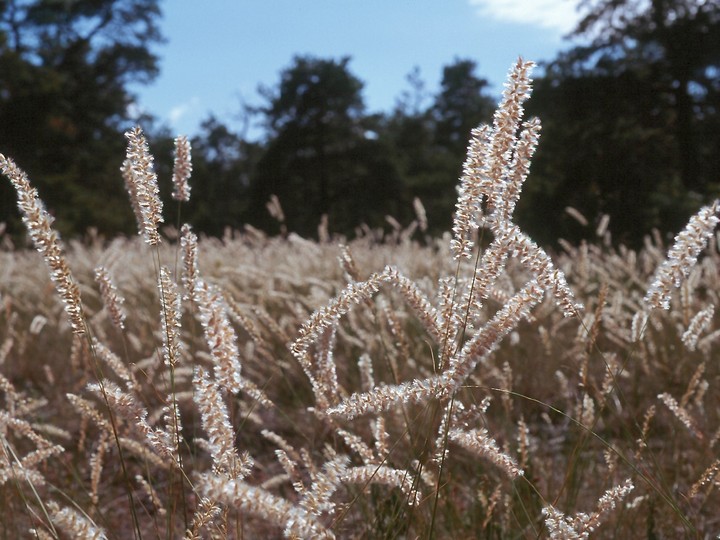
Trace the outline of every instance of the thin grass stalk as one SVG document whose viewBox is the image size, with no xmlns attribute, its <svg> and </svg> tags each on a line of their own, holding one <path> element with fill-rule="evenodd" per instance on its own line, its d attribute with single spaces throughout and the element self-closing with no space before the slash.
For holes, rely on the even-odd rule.
<svg viewBox="0 0 720 540">
<path fill-rule="evenodd" d="M 22 216 L 23 222 L 36 249 L 42 256 L 50 271 L 50 275 L 59 296 L 62 300 L 73 333 L 81 336 L 87 332 L 86 323 L 79 288 L 70 270 L 65 253 L 65 249 L 59 236 L 52 226 L 54 220 L 47 210 L 36 189 L 31 185 L 26 173 L 17 166 L 14 161 L 0 154 L 0 171 L 9 179 L 17 194 L 17 204 Z"/>
<path fill-rule="evenodd" d="M 119 452 L 123 475 L 126 481 L 127 491 L 131 506 L 136 538 L 141 538 L 139 521 L 134 509 L 134 501 L 120 444 L 115 420 L 109 405 L 103 383 L 104 378 L 93 347 L 93 340 L 83 310 L 78 287 L 70 272 L 64 253 L 64 249 L 57 234 L 52 228 L 53 219 L 46 210 L 35 189 L 31 185 L 25 173 L 15 165 L 13 161 L 0 154 L 0 170 L 10 179 L 18 194 L 18 205 L 23 214 L 23 220 L 36 247 L 44 257 L 51 271 L 51 275 L 59 295 L 63 299 L 67 315 L 74 333 L 87 339 L 94 363 L 95 374 L 100 386 L 109 414 L 117 448 Z"/>
<path fill-rule="evenodd" d="M 440 491 L 442 475 L 445 467 L 445 462 L 447 455 L 447 448 L 448 438 L 454 403 L 455 396 L 454 394 L 450 399 L 446 417 L 443 428 L 441 456 L 437 477 L 437 481 L 434 492 L 433 505 L 431 515 L 431 519 L 428 534 L 428 540 L 433 540 L 435 529 L 435 523 L 440 495 Z"/>
<path fill-rule="evenodd" d="M 180 434 L 182 427 L 179 423 L 180 414 L 177 401 L 176 390 L 175 369 L 180 357 L 183 346 L 180 335 L 181 323 L 181 313 L 180 294 L 177 285 L 171 280 L 167 267 L 161 266 L 159 271 L 158 284 L 161 309 L 161 316 L 164 346 L 163 351 L 164 363 L 169 368 L 170 386 L 170 404 L 172 412 L 172 430 L 175 440 L 177 465 L 180 472 L 184 470 L 181 439 Z M 182 513 L 184 518 L 184 530 L 188 530 L 189 526 L 186 498 L 187 498 L 184 474 L 179 475 L 181 494 Z M 167 514 L 169 532 L 173 530 L 172 520 L 174 511 Z"/>
<path fill-rule="evenodd" d="M 14 471 L 13 461 L 20 464 L 20 459 L 17 455 L 14 450 L 4 436 L 0 442 L 2 445 L 2 451 L 13 471 L 12 477 L 14 486 L 24 504 L 23 508 L 27 516 L 31 521 L 33 516 L 31 510 L 30 502 L 20 484 L 20 479 Z M 46 521 L 45 522 L 52 531 L 57 538 L 58 534 L 54 527 L 45 503 L 40 496 L 32 482 L 27 482 L 30 488 Z M 8 451 L 13 459 L 8 455 Z"/>
</svg>

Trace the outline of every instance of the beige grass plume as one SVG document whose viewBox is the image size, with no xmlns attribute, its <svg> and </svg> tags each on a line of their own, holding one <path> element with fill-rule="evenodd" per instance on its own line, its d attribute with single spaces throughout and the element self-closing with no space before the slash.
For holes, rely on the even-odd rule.
<svg viewBox="0 0 720 540">
<path fill-rule="evenodd" d="M 162 241 L 157 228 L 164 220 L 162 214 L 163 206 L 159 196 L 159 191 L 157 177 L 153 167 L 154 158 L 150 153 L 147 141 L 140 127 L 136 127 L 125 133 L 128 143 L 126 160 L 124 166 L 124 174 L 128 183 L 129 194 L 134 206 L 138 220 L 139 231 L 144 237 L 147 244 L 153 246 L 157 245 Z"/>
<path fill-rule="evenodd" d="M 213 461 L 213 472 L 229 479 L 241 479 L 248 475 L 252 466 L 252 460 L 246 455 L 239 455 L 235 448 L 235 433 L 229 418 L 227 408 L 222 398 L 220 387 L 206 373 L 201 367 L 195 369 L 194 386 L 195 390 L 194 401 L 201 415 L 203 428 L 208 436 L 208 445 Z"/>
<path fill-rule="evenodd" d="M 550 505 L 545 507 L 542 511 L 550 538 L 554 540 L 586 539 L 590 537 L 608 516 L 627 496 L 634 488 L 632 481 L 628 478 L 625 482 L 606 491 L 598 501 L 596 510 L 591 514 L 579 513 L 574 516 L 567 516 Z"/>
<path fill-rule="evenodd" d="M 120 330 L 125 330 L 125 321 L 127 317 L 123 308 L 124 298 L 119 294 L 108 269 L 103 266 L 98 266 L 95 270 L 95 277 L 100 289 L 100 294 L 106 309 L 114 326 Z"/>
<path fill-rule="evenodd" d="M 692 217 L 684 230 L 675 237 L 675 242 L 669 251 L 666 260 L 658 269 L 644 299 L 645 304 L 650 308 L 656 308 L 669 309 L 672 289 L 680 286 L 683 279 L 687 278 L 700 253 L 706 246 L 720 220 L 718 213 L 720 209 L 720 200 L 716 200 L 711 204 L 702 208 L 696 215 Z"/>
<path fill-rule="evenodd" d="M 319 523 L 302 507 L 296 506 L 286 500 L 271 493 L 264 489 L 252 486 L 241 480 L 235 479 L 230 480 L 220 477 L 208 475 L 203 475 L 200 484 L 204 491 L 205 496 L 244 513 L 260 517 L 284 529 L 284 537 L 289 538 L 335 538 L 334 534 Z"/>
<path fill-rule="evenodd" d="M 174 188 L 172 194 L 172 198 L 176 200 L 185 202 L 189 201 L 191 188 L 188 181 L 192 173 L 191 146 L 187 136 L 178 136 L 175 140 L 175 150 L 173 174 L 172 180 Z"/>
<path fill-rule="evenodd" d="M 73 277 L 66 259 L 64 247 L 57 233 L 52 227 L 53 220 L 39 197 L 36 189 L 32 187 L 26 174 L 10 159 L 0 153 L 0 170 L 11 182 L 16 191 L 18 200 L 18 207 L 22 214 L 22 218 L 35 247 L 41 254 L 50 270 L 50 276 L 62 301 L 72 329 L 75 334 L 82 335 L 86 332 L 79 288 Z"/>
<path fill-rule="evenodd" d="M 181 338 L 181 296 L 177 284 L 171 279 L 169 270 L 166 266 L 161 266 L 158 281 L 158 285 L 161 307 L 162 330 L 163 346 L 163 357 L 166 365 L 173 367 L 179 362 L 183 346 Z"/>
<path fill-rule="evenodd" d="M 540 125 L 536 118 L 522 123 L 523 103 L 530 95 L 529 71 L 534 64 L 519 59 L 510 71 L 509 81 L 491 127 L 483 126 L 474 130 L 461 182 L 450 250 L 456 259 L 470 258 L 473 248 L 472 236 L 479 227 L 488 227 L 494 238 L 472 271 L 473 277 L 465 281 L 467 288 L 459 294 L 457 301 L 447 302 L 439 310 L 427 300 L 414 283 L 390 267 L 363 282 L 353 281 L 335 298 L 315 313 L 303 327 L 291 350 L 308 372 L 310 342 L 317 342 L 321 330 L 347 313 L 352 306 L 368 299 L 379 290 L 381 283 L 386 283 L 401 292 L 428 334 L 442 350 L 443 372 L 399 384 L 378 386 L 363 393 L 356 393 L 327 409 L 328 414 L 350 418 L 366 413 L 384 411 L 399 403 L 418 403 L 433 398 L 447 398 L 462 386 L 479 363 L 486 362 L 505 336 L 523 320 L 531 319 L 531 310 L 547 295 L 552 296 L 565 317 L 575 316 L 583 307 L 574 297 L 563 272 L 556 268 L 548 254 L 511 220 L 538 141 Z M 530 274 L 528 281 L 513 294 L 497 291 L 497 284 L 512 257 Z M 478 320 L 480 327 L 467 334 L 459 328 L 480 311 L 484 298 L 504 297 L 503 306 L 490 320 Z M 464 342 L 448 346 L 447 336 L 465 335 Z M 454 321 L 456 328 L 448 327 Z"/>
<path fill-rule="evenodd" d="M 533 119 L 523 125 L 518 138 L 523 110 L 522 104 L 530 97 L 531 81 L 529 74 L 535 63 L 519 59 L 510 71 L 501 102 L 495 114 L 492 127 L 483 125 L 473 130 L 461 180 L 453 230 L 454 237 L 451 246 L 455 258 L 470 258 L 473 246 L 472 233 L 485 223 L 494 229 L 501 229 L 510 219 L 528 170 L 530 161 L 538 140 L 540 125 L 538 119 Z"/>
<path fill-rule="evenodd" d="M 51 502 L 46 505 L 53 523 L 70 537 L 82 540 L 103 540 L 107 538 L 106 532 L 98 526 L 85 514 L 80 513 L 75 509 L 68 506 L 60 507 L 57 503 Z"/>
</svg>

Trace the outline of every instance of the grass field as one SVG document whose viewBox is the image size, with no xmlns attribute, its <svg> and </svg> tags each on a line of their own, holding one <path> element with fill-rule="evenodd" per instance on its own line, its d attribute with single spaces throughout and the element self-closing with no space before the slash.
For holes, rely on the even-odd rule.
<svg viewBox="0 0 720 540">
<path fill-rule="evenodd" d="M 426 238 L 421 205 L 416 222 L 389 232 L 369 231 L 350 241 L 324 233 L 319 243 L 290 234 L 272 238 L 250 228 L 219 239 L 196 237 L 189 226 L 164 227 L 150 153 L 139 128 L 128 133 L 128 157 L 122 169 L 141 232 L 139 238 L 89 238 L 63 246 L 37 193 L 11 160 L 0 155 L 1 170 L 17 189 L 20 209 L 37 252 L 14 248 L 6 237 L 0 255 L 0 532 L 1 538 L 715 538 L 720 532 L 720 364 L 717 352 L 720 330 L 714 311 L 720 291 L 719 202 L 700 209 L 670 246 L 651 231 L 641 252 L 613 246 L 602 222 L 596 240 L 549 254 L 534 243 L 511 219 L 539 136 L 539 120 L 522 120 L 522 102 L 530 95 L 529 62 L 517 61 L 492 125 L 475 129 L 461 183 L 453 231 L 440 238 Z M 177 205 L 188 198 L 189 146 L 179 139 L 175 171 Z"/>
</svg>

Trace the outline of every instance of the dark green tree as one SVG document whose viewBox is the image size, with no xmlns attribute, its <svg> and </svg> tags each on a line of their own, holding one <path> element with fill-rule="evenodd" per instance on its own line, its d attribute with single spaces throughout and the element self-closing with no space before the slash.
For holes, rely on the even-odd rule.
<svg viewBox="0 0 720 540">
<path fill-rule="evenodd" d="M 406 77 L 411 88 L 404 93 L 392 114 L 386 119 L 384 134 L 395 151 L 395 159 L 398 164 L 409 197 L 420 197 L 425 207 L 431 232 L 439 233 L 449 229 L 457 197 L 456 188 L 465 156 L 471 129 L 481 123 L 491 121 L 495 100 L 487 94 L 488 82 L 476 75 L 476 65 L 474 61 L 456 59 L 453 63 L 444 67 L 439 92 L 431 98 L 429 105 L 425 106 L 424 85 L 416 69 Z"/>
<path fill-rule="evenodd" d="M 304 235 L 314 235 L 322 215 L 327 214 L 331 231 L 349 233 L 361 223 L 380 224 L 385 214 L 397 214 L 402 193 L 398 174 L 387 148 L 377 136 L 378 119 L 366 116 L 362 93 L 362 82 L 348 70 L 349 58 L 335 60 L 296 56 L 291 66 L 282 72 L 279 87 L 261 89 L 267 105 L 259 109 L 268 133 L 265 153 L 260 160 L 251 184 L 251 209 L 257 209 L 251 220 L 252 224 L 268 228 L 272 222 L 263 209 L 271 194 L 277 195 L 285 211 L 289 229 Z"/>
<path fill-rule="evenodd" d="M 549 69 L 544 77 L 537 80 L 527 113 L 542 118 L 542 135 L 518 209 L 519 221 L 539 242 L 552 243 L 561 237 L 573 241 L 593 236 L 593 224 L 603 212 L 611 215 L 611 229 L 619 242 L 636 243 L 653 227 L 661 227 L 664 222 L 669 227 L 691 214 L 689 207 L 683 207 L 680 184 L 666 150 L 672 143 L 672 138 L 664 128 L 665 118 L 658 115 L 654 103 L 654 88 L 631 71 L 613 76 L 588 75 L 567 78 Z M 575 208 L 588 218 L 590 226 L 582 227 L 564 211 L 567 206 Z"/>
<path fill-rule="evenodd" d="M 582 3 L 588 11 L 579 24 L 574 34 L 593 39 L 588 52 L 601 55 L 604 64 L 614 64 L 615 70 L 640 72 L 654 85 L 657 106 L 669 111 L 667 127 L 676 140 L 675 152 L 683 187 L 701 193 L 714 178 L 708 177 L 719 172 L 716 168 L 709 169 L 702 162 L 702 150 L 701 125 L 711 116 L 717 117 L 717 107 L 720 88 L 720 3 L 701 0 L 651 0 L 643 4 L 630 0 L 586 0 Z M 611 61 L 614 55 L 619 61 Z"/>
<path fill-rule="evenodd" d="M 453 63 L 444 67 L 440 90 L 436 97 L 431 111 L 435 125 L 435 137 L 438 144 L 448 149 L 455 156 L 461 156 L 465 153 L 472 129 L 491 119 L 496 104 L 494 99 L 486 93 L 490 87 L 488 81 L 476 75 L 477 65 L 473 60 L 465 59 L 456 59 Z"/>
<path fill-rule="evenodd" d="M 425 92 L 425 86 L 418 70 L 414 69 L 406 78 L 410 88 L 402 94 L 393 111 L 385 117 L 380 133 L 382 139 L 393 151 L 393 159 L 397 166 L 407 193 L 407 200 L 419 196 L 425 207 L 431 232 L 436 232 L 448 229 L 451 223 L 452 201 L 452 190 L 457 181 L 458 162 L 454 162 L 451 153 L 437 144 L 434 118 L 432 114 L 432 104 L 424 103 L 433 96 Z"/>
<path fill-rule="evenodd" d="M 222 236 L 227 228 L 239 231 L 247 221 L 249 181 L 262 149 L 258 143 L 249 142 L 217 118 L 211 115 L 202 122 L 199 134 L 191 139 L 193 169 L 190 181 L 192 191 L 190 200 L 179 205 L 170 197 L 174 188 L 171 181 L 173 165 L 174 136 L 168 132 L 155 134 L 151 141 L 151 150 L 155 158 L 155 166 L 159 181 L 161 197 L 166 203 L 164 207 L 165 223 L 171 225 L 190 223 L 196 232 L 218 237 Z"/>
<path fill-rule="evenodd" d="M 201 132 L 193 141 L 193 153 L 194 159 L 193 180 L 204 187 L 190 201 L 190 222 L 200 231 L 213 235 L 220 236 L 226 227 L 239 231 L 248 219 L 250 178 L 262 151 L 261 144 L 247 141 L 213 116 L 203 123 Z"/>
<path fill-rule="evenodd" d="M 519 208 L 520 218 L 535 235 L 548 242 L 560 235 L 573 240 L 591 234 L 592 228 L 582 229 L 563 213 L 566 206 L 573 206 L 593 221 L 601 213 L 609 213 L 615 238 L 636 246 L 654 226 L 663 231 L 677 231 L 702 202 L 719 193 L 720 161 L 714 149 L 720 144 L 718 107 L 720 60 L 720 5 L 708 2 L 656 0 L 640 3 L 623 0 L 595 0 L 581 3 L 586 12 L 575 33 L 589 43 L 563 53 L 546 67 L 544 78 L 538 80 L 528 110 L 544 119 L 543 134 L 526 193 Z"/>
<path fill-rule="evenodd" d="M 124 151 L 123 129 L 128 126 L 128 108 L 133 99 L 127 88 L 130 83 L 147 83 L 158 73 L 157 60 L 150 47 L 161 40 L 157 24 L 160 14 L 157 0 L 76 0 L 67 2 L 8 0 L 0 3 L 0 131 L 1 151 L 11 156 L 28 172 L 47 203 L 59 216 L 58 227 L 65 232 L 82 232 L 88 225 L 97 225 L 108 232 L 130 228 L 133 216 L 120 201 L 124 196 L 118 170 Z M 2 189 L 2 220 L 14 215 L 13 196 L 4 184 Z"/>
</svg>

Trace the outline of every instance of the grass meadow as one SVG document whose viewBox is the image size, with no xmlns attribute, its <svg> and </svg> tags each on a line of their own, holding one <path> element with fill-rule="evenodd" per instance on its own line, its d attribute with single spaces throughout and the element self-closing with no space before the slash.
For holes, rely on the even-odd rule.
<svg viewBox="0 0 720 540">
<path fill-rule="evenodd" d="M 17 249 L 3 236 L 0 264 L 0 538 L 691 538 L 716 538 L 720 531 L 720 326 L 714 311 L 720 292 L 719 201 L 698 210 L 671 244 L 649 230 L 643 250 L 612 246 L 606 218 L 597 223 L 596 240 L 550 253 L 533 242 L 512 220 L 540 133 L 539 120 L 523 118 L 522 104 L 530 94 L 530 63 L 520 60 L 513 67 L 492 125 L 474 129 L 460 185 L 453 230 L 440 238 L 426 237 L 422 204 L 416 203 L 417 220 L 384 232 L 363 227 L 355 239 L 335 238 L 321 224 L 318 242 L 291 233 L 272 238 L 250 227 L 221 238 L 197 238 L 190 225 L 164 225 L 151 154 L 140 129 L 128 131 L 128 155 L 119 175 L 125 180 L 141 233 L 137 237 L 60 242 L 38 193 L 11 159 L 0 155 L 1 170 L 17 190 L 19 207 L 36 250 Z M 177 139 L 172 205 L 188 200 L 191 165 L 189 144 Z M 272 200 L 268 208 L 282 222 L 281 201 Z"/>
</svg>

